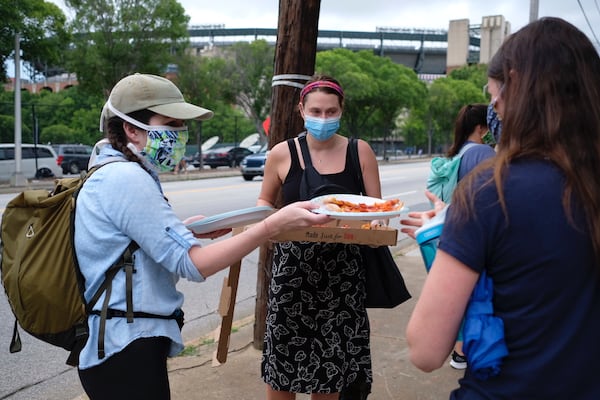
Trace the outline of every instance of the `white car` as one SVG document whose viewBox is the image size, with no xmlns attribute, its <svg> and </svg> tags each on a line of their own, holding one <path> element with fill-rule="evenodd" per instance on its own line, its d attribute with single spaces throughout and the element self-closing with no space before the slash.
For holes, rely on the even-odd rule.
<svg viewBox="0 0 600 400">
<path fill-rule="evenodd" d="M 51 146 L 43 145 L 21 144 L 21 172 L 26 179 L 36 179 L 45 178 L 62 177 L 63 173 L 62 169 L 57 163 L 57 154 Z M 0 143 L 0 181 L 9 181 L 16 171 L 15 152 L 15 143 Z"/>
</svg>

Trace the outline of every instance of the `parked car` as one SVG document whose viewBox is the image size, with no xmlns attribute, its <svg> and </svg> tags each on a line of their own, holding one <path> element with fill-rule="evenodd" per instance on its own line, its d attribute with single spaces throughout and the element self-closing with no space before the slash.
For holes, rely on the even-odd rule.
<svg viewBox="0 0 600 400">
<path fill-rule="evenodd" d="M 61 167 L 64 174 L 78 174 L 82 171 L 87 171 L 89 161 L 93 148 L 92 146 L 77 144 L 58 144 L 60 145 L 52 145 L 57 154 L 57 164 Z"/>
<path fill-rule="evenodd" d="M 268 148 L 265 144 L 257 153 L 249 155 L 244 158 L 240 164 L 242 175 L 245 181 L 250 181 L 256 176 L 264 176 L 264 168 L 266 160 L 268 153 Z"/>
<path fill-rule="evenodd" d="M 52 147 L 45 145 L 21 144 L 21 172 L 26 179 L 38 179 L 43 178 L 62 177 L 62 169 L 56 164 L 57 156 Z M 16 171 L 15 152 L 15 143 L 2 143 L 0 146 L 0 180 L 5 181 L 9 181 Z"/>
<path fill-rule="evenodd" d="M 235 147 L 230 146 L 226 147 L 220 147 L 209 150 L 203 153 L 202 158 L 203 165 L 208 166 L 213 169 L 214 169 L 220 166 L 238 167 L 243 159 L 243 158 L 252 153 L 252 151 L 244 147 Z M 193 165 L 198 168 L 200 167 L 200 163 L 198 157 L 196 156 L 193 161 Z"/>
</svg>

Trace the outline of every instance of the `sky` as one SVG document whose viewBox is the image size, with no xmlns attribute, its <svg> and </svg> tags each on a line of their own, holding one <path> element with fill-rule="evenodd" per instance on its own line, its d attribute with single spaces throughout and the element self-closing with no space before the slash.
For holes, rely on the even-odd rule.
<svg viewBox="0 0 600 400">
<path fill-rule="evenodd" d="M 374 31 L 376 27 L 415 28 L 448 29 L 450 19 L 469 19 L 471 24 L 480 24 L 483 16 L 502 15 L 510 22 L 514 32 L 529 22 L 529 0 L 519 0 L 483 1 L 479 0 L 346 0 L 321 0 L 319 30 Z M 279 0 L 223 0 L 219 2 L 200 0 L 179 0 L 191 18 L 191 24 L 225 24 L 225 28 L 277 28 Z M 559 16 L 571 22 L 590 36 L 590 31 L 578 2 L 580 2 L 598 36 L 600 36 L 600 11 L 597 0 L 538 0 L 539 8 L 538 16 Z"/>
<path fill-rule="evenodd" d="M 509 21 L 514 32 L 529 22 L 530 1 L 524 0 L 503 0 L 497 1 L 463 0 L 321 0 L 319 26 L 320 30 L 373 31 L 379 27 L 448 29 L 450 19 L 469 19 L 471 24 L 480 24 L 483 16 L 502 15 Z M 277 28 L 279 0 L 179 0 L 190 19 L 191 25 L 225 25 L 225 28 Z M 594 41 L 593 35 L 584 15 L 588 18 L 596 36 L 600 37 L 600 0 L 538 0 L 538 16 L 558 16 L 572 23 L 587 34 Z M 48 0 L 60 6 L 69 18 L 69 12 L 65 9 L 63 0 Z"/>
<path fill-rule="evenodd" d="M 319 30 L 335 30 L 373 32 L 377 27 L 408 28 L 448 29 L 450 20 L 468 19 L 470 24 L 480 24 L 483 16 L 502 15 L 511 25 L 511 31 L 515 32 L 529 22 L 530 2 L 526 0 L 506 0 L 492 1 L 470 0 L 321 0 L 319 23 Z M 190 25 L 222 25 L 226 28 L 277 28 L 279 0 L 179 0 L 190 19 Z M 549 16 L 557 16 L 569 21 L 585 33 L 596 44 L 600 36 L 600 0 L 538 0 L 538 17 Z M 68 18 L 72 17 L 61 0 L 46 0 L 53 2 L 63 9 Z"/>
</svg>

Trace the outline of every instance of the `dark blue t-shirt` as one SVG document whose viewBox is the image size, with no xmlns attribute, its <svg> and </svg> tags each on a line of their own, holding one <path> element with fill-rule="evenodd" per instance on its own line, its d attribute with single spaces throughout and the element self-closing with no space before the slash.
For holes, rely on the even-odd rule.
<svg viewBox="0 0 600 400">
<path fill-rule="evenodd" d="M 494 157 L 496 153 L 492 147 L 488 145 L 481 144 L 477 144 L 472 146 L 465 151 L 461 159 L 458 174 L 458 181 L 459 181 L 472 170 L 480 163 L 485 160 L 489 158 Z M 466 142 L 469 143 L 474 143 L 472 142 Z"/>
<path fill-rule="evenodd" d="M 475 271 L 486 269 L 494 284 L 494 308 L 496 315 L 503 320 L 509 354 L 503 361 L 500 374 L 486 381 L 480 381 L 473 377 L 467 369 L 458 389 L 452 393 L 451 399 L 600 399 L 600 381 L 596 367 L 600 359 L 600 266 L 594 256 L 585 215 L 576 198 L 572 200 L 573 223 L 568 222 L 562 203 L 564 176 L 558 168 L 548 161 L 519 161 L 511 164 L 504 185 L 507 219 L 499 203 L 495 184 L 489 184 L 475 194 L 474 216 L 464 221 L 456 221 L 456 206 L 449 208 L 439 247 Z M 487 170 L 478 182 L 483 183 L 490 177 L 491 172 Z"/>
</svg>

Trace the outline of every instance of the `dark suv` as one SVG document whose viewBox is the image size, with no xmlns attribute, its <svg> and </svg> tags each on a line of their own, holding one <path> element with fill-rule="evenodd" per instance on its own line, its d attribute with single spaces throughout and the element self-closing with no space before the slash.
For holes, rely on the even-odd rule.
<svg viewBox="0 0 600 400">
<path fill-rule="evenodd" d="M 239 166 L 243 158 L 252 153 L 252 151 L 244 147 L 223 146 L 225 147 L 220 147 L 211 149 L 202 154 L 202 161 L 204 166 L 208 166 L 213 169 L 222 166 L 235 167 Z M 200 162 L 198 158 L 198 154 L 197 153 L 192 163 L 196 168 L 200 168 Z"/>
<path fill-rule="evenodd" d="M 57 163 L 62 169 L 64 174 L 78 174 L 82 171 L 87 171 L 90 157 L 92 153 L 92 147 L 87 145 L 77 144 L 62 144 L 53 146 L 57 154 Z"/>
</svg>

